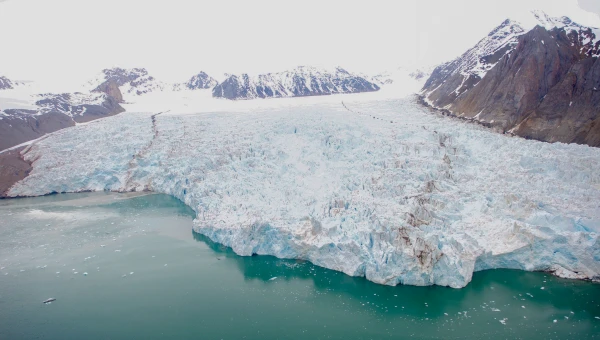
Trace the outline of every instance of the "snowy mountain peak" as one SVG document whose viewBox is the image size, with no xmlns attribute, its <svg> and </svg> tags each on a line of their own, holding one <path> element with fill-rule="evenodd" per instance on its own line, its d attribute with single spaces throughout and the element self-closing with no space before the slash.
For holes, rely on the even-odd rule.
<svg viewBox="0 0 600 340">
<path fill-rule="evenodd" d="M 177 91 L 185 89 L 192 90 L 204 89 L 208 89 L 212 88 L 217 85 L 217 81 L 206 73 L 202 71 L 190 78 L 191 79 L 184 83 L 175 84 L 173 87 L 174 90 Z"/>
<path fill-rule="evenodd" d="M 101 74 L 95 79 L 89 82 L 94 92 L 104 92 L 104 89 L 111 83 L 117 84 L 124 96 L 132 95 L 137 96 L 143 95 L 155 91 L 162 91 L 165 86 L 164 84 L 148 74 L 148 71 L 144 68 L 139 68 L 125 69 L 116 67 L 116 68 L 106 69 L 102 70 Z"/>
</svg>

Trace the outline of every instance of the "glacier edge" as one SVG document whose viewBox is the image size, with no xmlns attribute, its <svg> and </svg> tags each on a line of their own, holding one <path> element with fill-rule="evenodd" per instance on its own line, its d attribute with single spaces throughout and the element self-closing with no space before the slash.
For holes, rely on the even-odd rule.
<svg viewBox="0 0 600 340">
<path fill-rule="evenodd" d="M 337 103 L 253 112 L 208 113 L 195 115 L 162 115 L 151 121 L 151 114 L 132 113 L 65 130 L 32 146 L 24 156 L 33 162 L 34 171 L 10 190 L 12 196 L 93 190 L 129 191 L 150 190 L 175 196 L 197 212 L 193 229 L 245 256 L 256 254 L 309 260 L 314 264 L 382 284 L 441 285 L 459 288 L 468 284 L 474 271 L 496 268 L 549 271 L 561 277 L 600 280 L 600 242 L 597 234 L 600 223 L 600 176 L 592 171 L 600 165 L 600 150 L 581 146 L 542 143 L 493 134 L 485 129 L 425 113 L 412 99 L 380 102 L 352 103 L 355 112 L 348 112 Z"/>
</svg>

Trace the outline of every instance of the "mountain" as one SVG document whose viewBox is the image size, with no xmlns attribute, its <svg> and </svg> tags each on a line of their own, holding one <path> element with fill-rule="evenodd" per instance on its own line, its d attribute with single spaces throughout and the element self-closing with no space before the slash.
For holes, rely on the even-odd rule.
<svg viewBox="0 0 600 340">
<path fill-rule="evenodd" d="M 13 84 L 11 80 L 3 76 L 0 76 L 0 90 L 12 89 L 13 88 Z"/>
<path fill-rule="evenodd" d="M 339 67 L 332 70 L 326 70 L 313 67 L 302 66 L 289 71 L 252 76 L 246 74 L 232 75 L 213 88 L 213 97 L 225 98 L 234 100 L 241 99 L 292 97 L 325 95 L 341 93 L 348 93 L 369 92 L 379 90 L 379 86 L 360 76 L 351 73 Z"/>
<path fill-rule="evenodd" d="M 34 96 L 36 109 L 6 109 L 0 110 L 0 150 L 3 150 L 67 127 L 73 126 L 77 123 L 82 123 L 120 113 L 124 111 L 115 98 L 104 93 L 65 93 L 61 94 L 43 94 Z"/>
<path fill-rule="evenodd" d="M 125 97 L 130 96 L 139 96 L 157 91 L 161 91 L 165 88 L 165 84 L 157 80 L 152 76 L 150 76 L 145 68 L 141 68 L 125 69 L 116 67 L 118 68 L 104 69 L 98 77 L 89 83 L 92 87 L 92 92 L 103 92 L 110 95 L 109 90 L 118 87 L 120 91 Z M 119 101 L 122 102 L 125 98 L 122 96 Z"/>
<path fill-rule="evenodd" d="M 17 86 L 22 85 L 23 83 L 13 81 L 8 78 L 4 76 L 0 76 L 0 90 L 8 90 L 13 89 Z"/>
<path fill-rule="evenodd" d="M 566 17 L 552 18 L 539 11 L 531 14 L 537 25 L 529 31 L 527 26 L 512 20 L 505 21 L 474 47 L 455 60 L 437 67 L 423 87 L 423 95 L 428 103 L 435 107 L 447 109 L 454 115 L 469 118 L 517 135 L 549 142 L 569 142 L 600 146 L 600 63 L 598 59 L 600 48 L 600 30 L 579 25 Z"/>
<path fill-rule="evenodd" d="M 184 83 L 175 84 L 173 88 L 176 92 L 177 91 L 185 89 L 192 90 L 205 89 L 209 89 L 214 87 L 219 83 L 215 79 L 211 77 L 207 74 L 202 71 L 195 75 L 188 81 Z"/>
</svg>

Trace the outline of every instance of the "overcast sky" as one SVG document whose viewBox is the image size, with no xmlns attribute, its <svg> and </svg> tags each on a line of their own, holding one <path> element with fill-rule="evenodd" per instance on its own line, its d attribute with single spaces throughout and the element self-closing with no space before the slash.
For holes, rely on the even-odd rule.
<svg viewBox="0 0 600 340">
<path fill-rule="evenodd" d="M 342 1 L 314 0 L 292 1 L 246 0 L 232 1 L 71 0 L 0 0 L 0 73 L 16 79 L 59 78 L 63 79 L 87 77 L 103 68 L 115 66 L 148 68 L 151 73 L 166 81 L 181 81 L 202 69 L 219 77 L 222 73 L 261 72 L 278 71 L 298 65 L 332 66 L 340 65 L 352 70 L 364 72 L 404 65 L 433 65 L 456 57 L 474 44 L 507 17 L 531 9 L 541 9 L 554 16 L 565 15 L 582 24 L 600 27 L 600 15 L 582 10 L 577 1 L 592 12 L 596 0 L 512 0 L 494 1 L 474 0 Z"/>
</svg>

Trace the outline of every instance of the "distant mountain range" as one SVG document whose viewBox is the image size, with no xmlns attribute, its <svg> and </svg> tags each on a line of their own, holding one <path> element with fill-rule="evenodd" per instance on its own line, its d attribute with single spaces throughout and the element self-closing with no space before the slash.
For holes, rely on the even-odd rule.
<svg viewBox="0 0 600 340">
<path fill-rule="evenodd" d="M 600 45 L 600 30 L 580 25 L 565 17 L 556 18 L 539 11 L 533 11 L 528 25 L 510 19 L 503 22 L 472 48 L 456 59 L 436 67 L 424 85 L 422 94 L 427 103 L 437 108 L 448 110 L 451 114 L 471 119 L 520 136 L 550 142 L 579 143 L 600 147 L 600 63 L 599 59 Z"/>
<path fill-rule="evenodd" d="M 26 98 L 27 108 L 0 103 L 0 150 L 38 138 L 45 134 L 80 123 L 121 113 L 125 110 L 120 104 L 131 102 L 137 97 L 164 91 L 183 91 L 212 90 L 213 97 L 235 100 L 246 99 L 307 96 L 378 91 L 379 86 L 363 77 L 340 68 L 328 70 L 311 67 L 299 67 L 290 71 L 253 76 L 247 74 L 231 75 L 220 84 L 205 72 L 199 72 L 183 83 L 169 84 L 156 79 L 143 68 L 134 68 L 130 69 L 118 68 L 104 69 L 93 79 L 82 86 L 81 92 L 53 94 L 33 94 Z M 5 77 L 0 77 L 0 90 L 12 90 L 21 83 L 13 81 Z"/>
<path fill-rule="evenodd" d="M 349 72 L 340 67 L 330 70 L 302 66 L 286 72 L 262 74 L 254 77 L 247 74 L 231 75 L 221 83 L 214 87 L 212 93 L 214 97 L 230 99 L 247 99 L 313 96 L 346 93 L 371 92 L 379 90 L 379 86 L 358 75 Z"/>
</svg>

